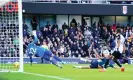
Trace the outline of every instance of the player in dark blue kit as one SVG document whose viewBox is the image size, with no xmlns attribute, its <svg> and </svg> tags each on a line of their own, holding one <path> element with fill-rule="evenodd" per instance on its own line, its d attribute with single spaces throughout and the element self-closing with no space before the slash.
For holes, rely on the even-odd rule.
<svg viewBox="0 0 133 80">
<path fill-rule="evenodd" d="M 73 66 L 74 68 L 83 69 L 99 69 L 103 68 L 103 67 L 105 63 L 105 59 L 97 60 L 98 59 L 90 60 L 84 59 L 82 58 L 81 60 L 86 62 L 90 62 L 90 65 L 88 66 Z M 117 68 L 115 67 L 114 66 L 114 65 L 110 63 L 111 64 L 107 67 Z"/>
<path fill-rule="evenodd" d="M 53 54 L 51 51 L 51 50 L 49 50 L 48 46 L 46 45 L 45 40 L 41 46 L 38 46 L 36 44 L 38 40 L 38 39 L 36 35 L 36 31 L 33 31 L 33 35 L 34 35 L 34 41 L 28 45 L 28 48 L 27 48 L 27 54 L 30 57 L 30 61 L 32 66 L 33 59 L 32 58 L 33 55 L 39 56 L 38 57 L 41 57 L 43 59 L 47 60 L 48 61 L 50 61 L 54 65 L 58 66 L 59 67 L 62 68 L 62 66 L 61 65 L 57 64 L 55 60 L 56 60 L 60 62 L 63 64 L 63 63 L 61 59 L 59 59 L 56 55 Z M 54 60 L 54 59 L 56 59 Z"/>
<path fill-rule="evenodd" d="M 91 63 L 90 66 L 74 66 L 75 68 L 86 69 L 96 69 L 101 68 L 102 69 L 105 65 L 108 59 L 109 62 L 109 58 L 108 58 L 110 54 L 110 53 L 106 46 L 102 48 L 101 53 L 103 56 L 104 57 L 100 57 L 96 50 L 94 49 L 95 54 L 96 52 L 97 58 L 97 59 L 92 60 L 88 60 L 83 58 L 79 59 L 86 62 L 90 62 Z M 108 67 L 117 68 L 112 65 L 114 64 L 109 63 L 110 64 L 106 67 Z"/>
</svg>

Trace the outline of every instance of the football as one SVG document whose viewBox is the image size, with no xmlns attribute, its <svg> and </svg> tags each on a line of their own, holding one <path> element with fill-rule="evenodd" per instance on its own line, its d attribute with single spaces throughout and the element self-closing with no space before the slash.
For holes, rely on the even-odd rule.
<svg viewBox="0 0 133 80">
<path fill-rule="evenodd" d="M 124 72 L 125 68 L 121 68 L 121 71 Z"/>
<path fill-rule="evenodd" d="M 16 62 L 12 65 L 14 65 L 14 68 L 19 68 L 19 62 Z"/>
</svg>

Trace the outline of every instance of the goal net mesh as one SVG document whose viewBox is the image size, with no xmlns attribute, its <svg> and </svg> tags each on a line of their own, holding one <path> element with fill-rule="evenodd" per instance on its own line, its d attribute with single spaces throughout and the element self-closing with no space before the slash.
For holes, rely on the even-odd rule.
<svg viewBox="0 0 133 80">
<path fill-rule="evenodd" d="M 23 35 L 22 37 L 22 4 L 21 0 L 0 0 L 0 72 L 13 71 L 21 71 L 22 73 L 23 69 L 23 56 L 22 52 L 23 48 L 22 45 L 23 47 L 22 39 Z M 19 64 L 15 64 L 16 61 Z"/>
</svg>

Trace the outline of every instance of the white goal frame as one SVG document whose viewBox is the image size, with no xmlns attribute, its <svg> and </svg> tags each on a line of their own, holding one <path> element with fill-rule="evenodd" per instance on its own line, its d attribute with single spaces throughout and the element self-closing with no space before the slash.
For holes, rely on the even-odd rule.
<svg viewBox="0 0 133 80">
<path fill-rule="evenodd" d="M 19 60 L 20 64 L 20 67 L 19 72 L 23 72 L 24 71 L 23 62 L 23 28 L 22 23 L 23 25 L 22 14 L 22 0 L 18 0 L 18 5 L 19 19 L 19 53 L 20 57 L 19 55 L 20 60 L 19 58 L 20 62 Z"/>
<path fill-rule="evenodd" d="M 17 58 L 19 59 L 19 69 L 17 71 L 7 70 L 9 69 L 1 70 L 0 71 L 1 72 L 24 72 L 23 61 L 23 26 L 22 13 L 22 0 L 17 0 L 18 6 L 18 17 L 19 31 L 19 57 L 0 57 L 0 59 L 5 58 L 3 59 L 12 58 L 14 59 Z M 0 0 L 0 7 L 4 6 L 5 4 L 6 6 L 6 3 L 14 1 L 15 0 Z M 13 64 L 13 63 L 12 62 L 12 64 Z M 6 66 L 5 65 L 5 67 L 6 67 Z"/>
</svg>

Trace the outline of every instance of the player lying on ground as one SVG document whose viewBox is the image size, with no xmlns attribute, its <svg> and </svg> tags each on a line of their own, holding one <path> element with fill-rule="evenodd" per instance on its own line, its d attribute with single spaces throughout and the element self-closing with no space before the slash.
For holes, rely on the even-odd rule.
<svg viewBox="0 0 133 80">
<path fill-rule="evenodd" d="M 37 36 L 36 36 L 36 31 L 33 31 L 34 41 L 28 45 L 28 48 L 27 48 L 27 54 L 30 57 L 30 61 L 32 66 L 32 62 L 33 62 L 32 56 L 35 55 L 42 58 L 41 58 L 51 62 L 54 65 L 58 66 L 58 67 L 62 68 L 62 66 L 56 63 L 56 61 L 58 61 L 61 62 L 63 64 L 64 64 L 63 61 L 51 52 L 51 50 L 48 48 L 48 46 L 46 45 L 46 42 L 44 40 L 42 45 L 38 46 L 36 44 L 38 40 Z M 56 59 L 54 60 L 54 59 Z M 55 61 L 55 60 L 57 60 Z"/>
<path fill-rule="evenodd" d="M 104 48 L 103 46 L 101 53 L 103 56 L 102 58 L 98 56 L 98 54 L 95 49 L 94 51 L 97 55 L 98 60 L 89 60 L 81 58 L 80 60 L 87 62 L 90 62 L 92 64 L 89 66 L 73 66 L 74 68 L 87 69 L 99 69 L 104 68 L 106 62 L 109 61 L 110 56 L 108 55 L 110 55 L 109 51 L 106 46 Z M 105 68 L 110 67 L 117 69 L 118 68 L 113 65 L 114 64 L 109 63 L 109 65 Z"/>
<path fill-rule="evenodd" d="M 121 34 L 121 30 L 119 29 L 117 29 L 117 32 L 115 41 L 116 45 L 114 50 L 113 50 L 112 54 L 108 55 L 110 57 L 107 57 L 111 59 L 112 58 L 115 63 L 121 68 L 121 71 L 124 71 L 125 68 L 122 66 L 118 60 L 119 58 L 120 60 L 122 58 L 122 54 L 124 50 L 124 46 L 126 46 L 124 44 L 125 40 L 124 36 Z M 107 70 L 106 69 L 109 64 L 109 59 L 107 59 L 105 63 L 105 65 L 103 69 L 99 71 L 103 72 Z"/>
<path fill-rule="evenodd" d="M 105 63 L 105 59 L 97 60 L 98 59 L 90 60 L 89 60 L 81 58 L 80 60 L 87 62 L 90 62 L 90 65 L 88 66 L 74 66 L 76 65 L 72 66 L 75 68 L 82 69 L 102 69 Z M 111 67 L 116 69 L 118 68 L 113 65 L 114 64 L 109 63 L 111 64 L 107 67 Z"/>
</svg>

